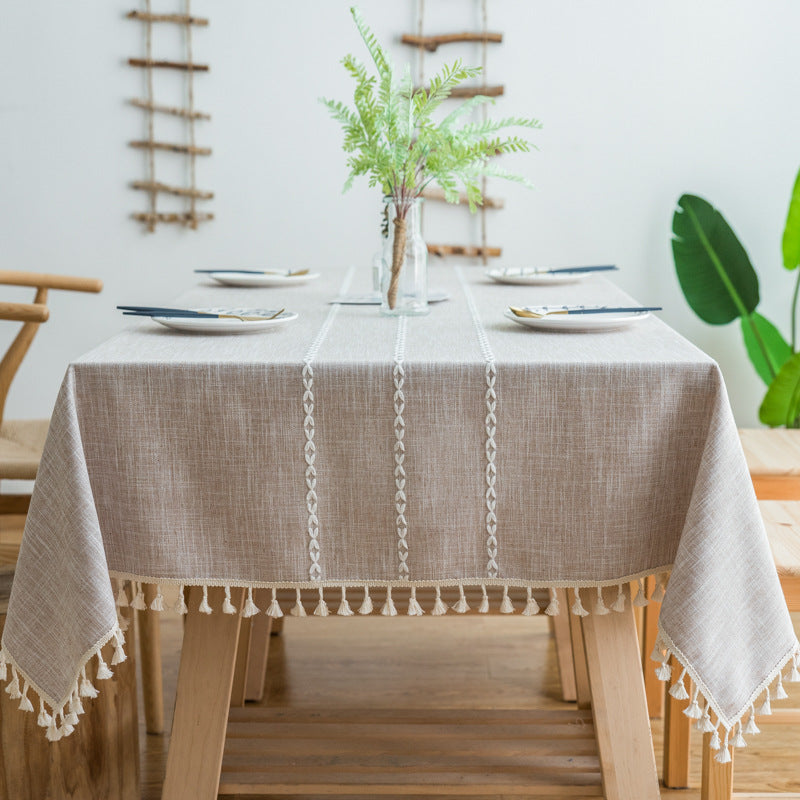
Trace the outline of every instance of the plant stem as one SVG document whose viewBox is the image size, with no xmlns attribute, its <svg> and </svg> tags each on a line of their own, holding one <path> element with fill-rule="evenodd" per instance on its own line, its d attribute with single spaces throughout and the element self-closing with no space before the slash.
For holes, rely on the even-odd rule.
<svg viewBox="0 0 800 800">
<path fill-rule="evenodd" d="M 397 214 L 394 220 L 394 235 L 390 283 L 387 293 L 387 302 L 390 309 L 394 309 L 396 305 L 399 286 L 400 273 L 404 262 L 406 245 L 406 223 L 405 218 L 400 216 L 400 210 L 397 208 Z"/>
<path fill-rule="evenodd" d="M 800 288 L 800 269 L 798 269 L 798 273 L 793 294 L 791 308 L 791 348 L 793 355 L 796 351 L 796 319 L 798 296 L 798 291 Z"/>
</svg>

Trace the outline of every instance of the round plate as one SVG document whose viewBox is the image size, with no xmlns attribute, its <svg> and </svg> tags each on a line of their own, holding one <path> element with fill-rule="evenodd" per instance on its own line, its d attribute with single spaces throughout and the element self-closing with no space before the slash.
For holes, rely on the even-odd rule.
<svg viewBox="0 0 800 800">
<path fill-rule="evenodd" d="M 516 285 L 560 285 L 576 283 L 584 279 L 587 273 L 548 273 L 538 272 L 534 269 L 515 268 L 487 270 L 485 274 L 491 279 L 500 283 Z"/>
<path fill-rule="evenodd" d="M 270 274 L 251 274 L 233 271 L 219 271 L 209 273 L 209 277 L 222 285 L 238 287 L 280 287 L 305 284 L 319 277 L 320 273 L 312 272 L 300 275 Z"/>
<path fill-rule="evenodd" d="M 638 322 L 650 316 L 650 312 L 629 312 L 598 314 L 555 315 L 539 318 L 518 317 L 510 309 L 506 309 L 504 313 L 505 317 L 519 324 L 530 328 L 549 331 L 582 332 L 604 331 L 625 328 Z M 541 312 L 565 308 L 562 306 L 541 306 L 529 308 L 534 311 Z M 598 308 L 598 306 L 577 306 L 574 308 Z"/>
<path fill-rule="evenodd" d="M 236 319 L 205 318 L 161 317 L 152 317 L 153 320 L 167 327 L 186 332 L 206 334 L 228 334 L 235 335 L 240 334 L 253 333 L 279 327 L 297 318 L 298 314 L 294 312 L 285 311 L 273 319 L 243 321 Z M 190 310 L 222 314 L 235 314 L 243 316 L 263 316 L 268 317 L 276 313 L 279 309 L 209 308 L 196 308 Z"/>
</svg>

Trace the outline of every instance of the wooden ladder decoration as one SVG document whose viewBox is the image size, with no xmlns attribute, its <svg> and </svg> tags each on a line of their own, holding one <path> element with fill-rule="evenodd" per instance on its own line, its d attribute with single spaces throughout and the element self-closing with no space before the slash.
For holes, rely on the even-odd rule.
<svg viewBox="0 0 800 800">
<path fill-rule="evenodd" d="M 209 65 L 194 62 L 192 51 L 192 28 L 209 26 L 209 19 L 191 15 L 190 0 L 184 0 L 184 13 L 161 14 L 151 12 L 151 0 L 145 0 L 143 11 L 135 10 L 128 13 L 126 17 L 143 22 L 145 29 L 145 58 L 128 58 L 129 65 L 146 70 L 146 99 L 131 99 L 130 104 L 145 111 L 147 120 L 147 139 L 128 142 L 130 147 L 147 152 L 147 179 L 132 182 L 131 188 L 146 192 L 149 198 L 148 212 L 134 213 L 133 218 L 145 224 L 148 231 L 154 232 L 158 223 L 174 223 L 196 230 L 199 222 L 213 220 L 213 213 L 197 211 L 197 201 L 213 199 L 214 194 L 209 191 L 199 190 L 196 185 L 196 160 L 198 156 L 210 156 L 212 151 L 209 147 L 197 146 L 195 139 L 195 122 L 210 120 L 210 114 L 196 110 L 194 102 L 194 72 L 209 72 Z M 182 25 L 185 29 L 185 61 L 177 61 L 153 59 L 152 30 L 154 22 Z M 156 103 L 153 86 L 153 71 L 162 69 L 178 70 L 186 73 L 187 102 L 185 107 L 174 107 Z M 188 159 L 189 186 L 174 186 L 156 179 L 156 155 L 157 151 L 183 155 Z M 181 118 L 186 121 L 187 142 L 178 143 L 159 141 L 155 139 L 155 117 L 162 114 Z M 157 201 L 159 193 L 185 198 L 186 210 L 182 212 L 159 211 Z"/>
<path fill-rule="evenodd" d="M 451 98 L 466 98 L 482 95 L 493 97 L 503 96 L 505 89 L 503 85 L 486 85 L 487 52 L 489 43 L 502 43 L 503 37 L 502 33 L 488 31 L 487 14 L 487 0 L 481 0 L 482 31 L 432 35 L 423 35 L 424 13 L 424 0 L 418 0 L 418 25 L 417 34 L 403 34 L 400 42 L 418 48 L 418 85 L 424 85 L 424 57 L 426 52 L 435 52 L 439 46 L 455 43 L 473 42 L 481 44 L 482 85 L 472 87 L 457 87 L 451 94 Z M 487 210 L 503 209 L 505 203 L 501 198 L 487 197 L 487 176 L 482 176 L 481 187 L 484 203 L 479 207 L 480 221 L 480 245 L 428 244 L 428 252 L 439 257 L 454 256 L 480 258 L 483 264 L 488 264 L 488 259 L 502 256 L 502 248 L 487 246 Z M 430 187 L 423 192 L 423 198 L 438 202 L 445 202 L 444 191 Z M 459 197 L 459 205 L 468 205 L 467 196 L 462 193 Z M 487 115 L 486 106 L 481 106 L 481 113 L 483 120 Z"/>
</svg>

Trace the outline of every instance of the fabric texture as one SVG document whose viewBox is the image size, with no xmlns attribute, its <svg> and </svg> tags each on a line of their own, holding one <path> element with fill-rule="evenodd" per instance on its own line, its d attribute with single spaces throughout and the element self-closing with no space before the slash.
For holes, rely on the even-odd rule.
<svg viewBox="0 0 800 800">
<path fill-rule="evenodd" d="M 184 335 L 141 320 L 69 366 L 56 405 L 32 501 L 3 639 L 3 657 L 57 711 L 73 696 L 82 665 L 118 631 L 112 576 L 146 582 L 293 588 L 406 585 L 596 586 L 672 569 L 661 613 L 662 644 L 681 660 L 726 729 L 735 724 L 797 649 L 719 369 L 714 362 L 654 316 L 625 330 L 586 334 L 532 332 L 502 317 L 508 304 L 589 303 L 627 305 L 631 299 L 602 277 L 569 286 L 536 288 L 493 285 L 479 271 L 432 267 L 431 282 L 452 295 L 423 318 L 382 318 L 375 307 L 330 305 L 328 301 L 354 285 L 354 271 L 331 271 L 301 290 L 197 288 L 176 301 L 191 306 L 283 307 L 300 312 L 298 321 L 265 334 L 223 337 Z"/>
</svg>

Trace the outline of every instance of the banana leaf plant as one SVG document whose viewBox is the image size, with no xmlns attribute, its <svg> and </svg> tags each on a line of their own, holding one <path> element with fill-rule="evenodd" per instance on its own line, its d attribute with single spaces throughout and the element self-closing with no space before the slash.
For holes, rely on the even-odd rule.
<svg viewBox="0 0 800 800">
<path fill-rule="evenodd" d="M 688 193 L 681 197 L 673 217 L 672 249 L 679 283 L 690 306 L 701 319 L 712 325 L 726 325 L 738 319 L 747 353 L 757 373 L 768 387 L 759 411 L 759 418 L 766 426 L 800 428 L 800 355 L 797 338 L 797 307 L 800 282 L 800 171 L 794 185 L 782 242 L 783 265 L 785 269 L 797 272 L 790 310 L 790 342 L 786 341 L 779 329 L 756 310 L 760 300 L 758 277 L 746 251 L 722 214 L 703 198 Z"/>
</svg>

